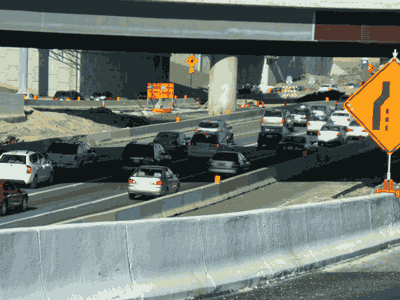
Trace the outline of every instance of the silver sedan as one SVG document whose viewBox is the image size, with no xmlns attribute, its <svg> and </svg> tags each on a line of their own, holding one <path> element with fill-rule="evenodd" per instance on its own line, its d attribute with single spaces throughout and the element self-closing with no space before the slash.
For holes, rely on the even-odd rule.
<svg viewBox="0 0 400 300">
<path fill-rule="evenodd" d="M 251 164 L 247 160 L 243 154 L 239 152 L 229 151 L 221 151 L 214 154 L 211 158 L 208 163 L 209 169 L 208 167 L 208 172 L 212 173 L 235 174 L 241 173 L 241 172 L 249 170 Z"/>
<path fill-rule="evenodd" d="M 180 181 L 179 183 L 178 175 L 173 173 L 168 167 L 163 166 L 159 166 L 143 165 L 135 170 L 128 180 L 128 188 L 129 198 L 132 199 L 137 195 L 156 196 L 165 196 L 170 194 L 180 192 Z"/>
</svg>

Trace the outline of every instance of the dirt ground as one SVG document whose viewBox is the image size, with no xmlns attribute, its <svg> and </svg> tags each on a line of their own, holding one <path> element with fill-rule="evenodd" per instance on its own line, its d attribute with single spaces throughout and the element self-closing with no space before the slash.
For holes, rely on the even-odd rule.
<svg viewBox="0 0 400 300">
<path fill-rule="evenodd" d="M 13 136 L 22 141 L 32 141 L 51 138 L 71 136 L 82 134 L 90 134 L 118 129 L 115 127 L 101 124 L 84 118 L 68 115 L 64 113 L 44 112 L 36 110 L 32 108 L 25 108 L 27 115 L 27 121 L 16 123 L 10 123 L 0 119 L 0 143 L 4 143 L 7 139 L 8 136 Z"/>
</svg>

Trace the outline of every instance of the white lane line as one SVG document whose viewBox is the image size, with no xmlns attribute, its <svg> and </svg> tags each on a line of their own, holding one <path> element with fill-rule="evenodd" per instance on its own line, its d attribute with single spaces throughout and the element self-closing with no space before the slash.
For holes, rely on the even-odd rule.
<svg viewBox="0 0 400 300">
<path fill-rule="evenodd" d="M 72 209 L 76 209 L 76 208 L 88 205 L 93 204 L 111 199 L 119 197 L 124 195 L 128 195 L 128 192 L 124 192 L 126 193 L 123 193 L 104 198 L 89 202 L 81 203 L 83 204 L 76 205 L 61 209 L 36 215 L 29 217 L 22 218 L 15 220 L 3 223 L 0 223 L 0 227 L 4 225 L 5 225 L 22 221 L 26 220 L 33 219 L 43 216 Z"/>
<path fill-rule="evenodd" d="M 48 192 L 50 192 L 62 189 L 67 188 L 73 187 L 85 184 L 86 183 L 90 183 L 95 181 L 98 180 L 106 179 L 111 177 L 113 176 L 106 176 L 108 177 L 104 177 L 91 180 L 86 182 L 73 184 L 71 185 L 64 186 L 56 188 L 43 190 L 43 191 L 32 193 L 28 193 L 29 196 L 32 196 Z"/>
<path fill-rule="evenodd" d="M 57 188 L 49 189 L 38 192 L 32 193 L 28 193 L 28 196 L 32 196 L 48 192 L 50 192 L 58 190 L 67 188 L 72 187 L 78 186 L 83 184 L 85 183 L 79 183 L 75 184 L 66 186 L 59 187 Z"/>
</svg>

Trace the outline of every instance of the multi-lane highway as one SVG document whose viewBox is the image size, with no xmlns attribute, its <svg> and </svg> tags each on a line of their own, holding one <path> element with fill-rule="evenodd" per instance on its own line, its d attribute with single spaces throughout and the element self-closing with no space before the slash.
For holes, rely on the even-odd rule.
<svg viewBox="0 0 400 300">
<path fill-rule="evenodd" d="M 0 228 L 7 228 L 37 226 L 45 225 L 85 215 L 89 213 L 96 213 L 148 200 L 148 197 L 139 197 L 134 200 L 129 200 L 126 189 L 131 171 L 121 171 L 112 163 L 100 163 L 89 168 L 85 174 L 77 174 L 72 171 L 57 170 L 55 177 L 59 179 L 56 184 L 35 189 L 26 189 L 29 193 L 29 207 L 27 211 L 22 213 L 15 210 L 0 219 Z M 238 121 L 232 124 L 235 137 L 236 149 L 241 152 L 253 162 L 253 169 L 272 164 L 278 162 L 274 150 L 256 150 L 256 145 L 259 128 L 260 118 L 255 118 Z M 185 190 L 200 186 L 214 181 L 214 177 L 206 173 L 204 165 L 192 163 L 188 164 L 188 160 L 184 158 L 172 164 L 171 169 L 178 174 L 181 182 L 181 190 Z M 109 148 L 110 150 L 122 152 L 124 144 L 119 144 Z M 305 127 L 296 129 L 296 134 L 304 134 Z M 141 141 L 150 142 L 154 138 L 148 138 Z M 186 135 L 192 137 L 194 131 Z M 280 158 L 278 159 L 289 159 L 289 157 Z"/>
<path fill-rule="evenodd" d="M 110 162 L 108 163 L 99 163 L 91 167 L 83 174 L 76 174 L 71 171 L 57 170 L 56 176 L 56 184 L 35 189 L 27 189 L 29 196 L 28 210 L 23 213 L 15 210 L 0 219 L 0 228 L 8 228 L 38 226 L 46 225 L 90 214 L 102 212 L 148 200 L 148 197 L 138 197 L 130 201 L 126 189 L 128 184 L 127 180 L 132 171 L 122 171 L 116 168 L 116 163 Z M 236 144 L 235 149 L 243 153 L 252 163 L 252 170 L 267 166 L 293 158 L 293 156 L 277 156 L 275 150 L 256 150 L 256 144 L 259 131 L 260 117 L 250 119 L 245 119 L 227 122 L 232 125 Z M 214 177 L 206 172 L 203 160 L 198 163 L 183 158 L 173 163 L 171 169 L 178 174 L 181 182 L 181 190 L 183 191 L 204 185 L 214 181 Z M 112 151 L 121 153 L 127 142 L 116 144 L 108 148 Z M 305 127 L 297 127 L 294 134 L 301 135 L 305 133 Z M 153 136 L 140 141 L 147 142 L 152 142 Z M 193 135 L 195 131 L 185 132 L 188 137 Z"/>
</svg>

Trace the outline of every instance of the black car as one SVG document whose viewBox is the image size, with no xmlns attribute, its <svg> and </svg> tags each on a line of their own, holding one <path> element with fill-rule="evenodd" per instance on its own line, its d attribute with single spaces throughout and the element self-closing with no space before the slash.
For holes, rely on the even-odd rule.
<svg viewBox="0 0 400 300">
<path fill-rule="evenodd" d="M 182 157 L 187 155 L 188 145 L 189 140 L 190 142 L 190 138 L 186 137 L 184 133 L 182 133 L 175 131 L 162 131 L 157 134 L 157 135 L 154 140 L 154 142 L 159 144 L 170 154 L 174 156 L 180 156 Z"/>
<path fill-rule="evenodd" d="M 78 97 L 80 97 L 80 100 L 85 100 L 78 92 L 74 91 L 57 91 L 54 96 L 53 99 L 54 100 L 67 101 L 78 100 Z"/>
<path fill-rule="evenodd" d="M 139 143 L 134 141 L 126 145 L 121 156 L 120 161 L 122 165 L 122 169 L 127 170 L 132 170 L 142 165 L 162 165 L 167 166 L 172 162 L 172 158 L 170 154 L 169 156 L 161 145 L 157 143 Z"/>
<path fill-rule="evenodd" d="M 278 145 L 277 149 L 279 154 L 283 154 L 292 152 L 293 153 L 301 151 L 313 152 L 317 151 L 318 142 L 317 144 L 315 140 L 309 136 L 300 136 L 290 135 L 285 137 L 284 137 Z"/>
<path fill-rule="evenodd" d="M 95 101 L 112 100 L 117 100 L 117 96 L 116 98 L 111 92 L 107 91 L 101 91 L 99 92 L 94 92 L 90 98 L 90 100 Z"/>
<path fill-rule="evenodd" d="M 276 148 L 279 142 L 286 136 L 290 134 L 289 130 L 286 127 L 282 126 L 276 126 L 270 125 L 272 126 L 264 126 L 260 132 L 258 136 L 257 143 L 257 148 L 260 149 L 265 145 L 269 148 Z"/>
</svg>

